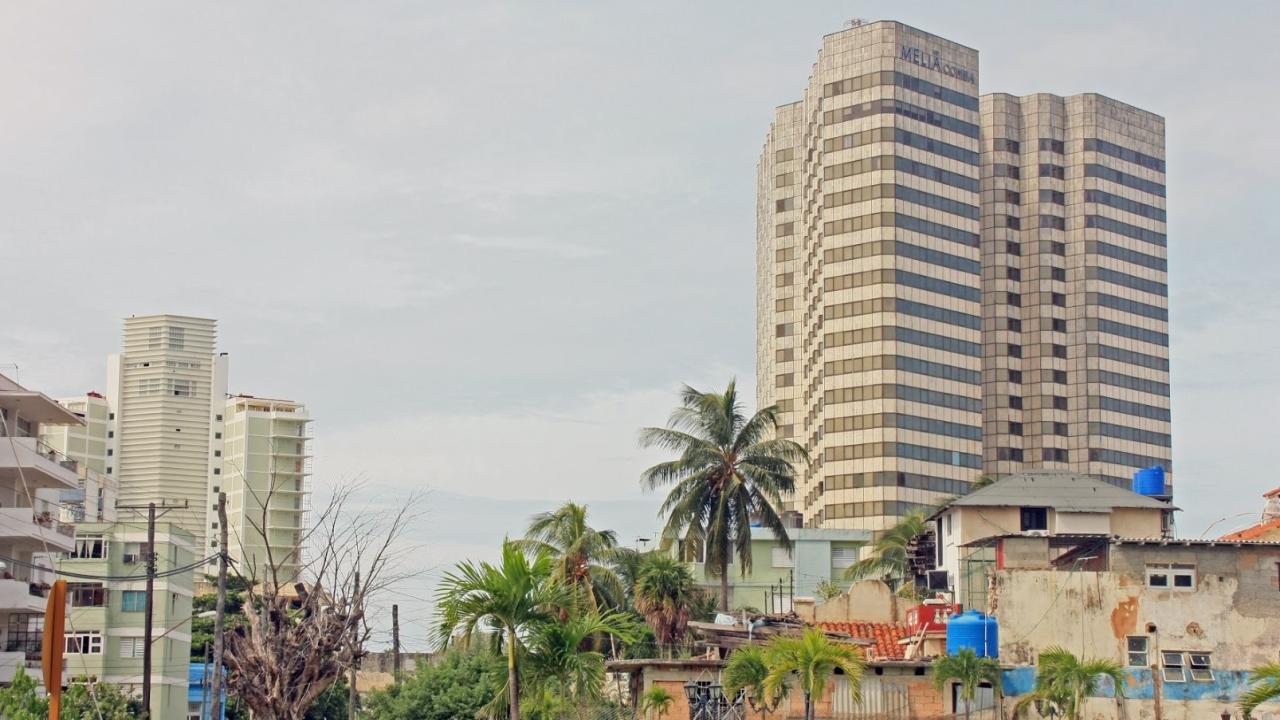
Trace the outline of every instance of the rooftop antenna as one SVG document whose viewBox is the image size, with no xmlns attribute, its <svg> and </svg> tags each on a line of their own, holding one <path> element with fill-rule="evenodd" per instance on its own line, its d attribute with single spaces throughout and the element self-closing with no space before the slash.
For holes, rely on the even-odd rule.
<svg viewBox="0 0 1280 720">
<path fill-rule="evenodd" d="M 868 22 L 865 18 L 853 18 L 845 21 L 845 27 L 850 29 L 860 27 Z"/>
</svg>

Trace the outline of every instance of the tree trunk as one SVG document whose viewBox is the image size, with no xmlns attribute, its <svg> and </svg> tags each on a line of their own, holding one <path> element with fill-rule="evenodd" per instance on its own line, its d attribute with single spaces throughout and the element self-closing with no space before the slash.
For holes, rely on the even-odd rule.
<svg viewBox="0 0 1280 720">
<path fill-rule="evenodd" d="M 964 702 L 965 706 L 965 719 L 969 720 L 971 716 L 971 700 L 965 698 Z"/>
<path fill-rule="evenodd" d="M 519 683 L 517 663 L 517 636 L 514 628 L 508 628 L 508 656 L 509 714 L 510 720 L 519 720 Z"/>
<path fill-rule="evenodd" d="M 729 609 L 729 600 L 728 557 L 721 558 L 720 567 L 720 589 L 719 608 L 721 612 L 728 613 Z"/>
<path fill-rule="evenodd" d="M 814 710 L 811 692 L 806 691 L 804 694 L 804 714 L 805 720 L 814 720 Z"/>
</svg>

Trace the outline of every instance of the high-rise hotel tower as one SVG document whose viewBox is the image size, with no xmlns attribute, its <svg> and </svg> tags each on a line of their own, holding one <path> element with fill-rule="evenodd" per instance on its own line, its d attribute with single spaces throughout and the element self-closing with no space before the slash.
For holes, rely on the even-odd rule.
<svg viewBox="0 0 1280 720">
<path fill-rule="evenodd" d="M 780 433 L 804 444 L 813 458 L 791 503 L 808 525 L 883 530 L 903 514 L 967 491 L 970 481 L 1027 468 L 1068 468 L 1127 486 L 1134 470 L 1156 464 L 1171 469 L 1164 191 L 1164 127 L 1162 118 L 1101 96 L 978 95 L 978 51 L 895 22 L 874 22 L 827 35 L 802 100 L 778 108 L 759 163 L 757 277 L 758 401 L 780 406 Z"/>
</svg>

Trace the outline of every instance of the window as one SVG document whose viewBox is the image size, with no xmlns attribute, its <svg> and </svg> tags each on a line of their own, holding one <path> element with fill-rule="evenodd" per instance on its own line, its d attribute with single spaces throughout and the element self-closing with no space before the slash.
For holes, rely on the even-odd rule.
<svg viewBox="0 0 1280 720">
<path fill-rule="evenodd" d="M 1052 370 L 1053 374 L 1052 381 L 1057 384 L 1067 384 L 1067 376 L 1066 371 L 1062 370 Z"/>
<path fill-rule="evenodd" d="M 1011 395 L 1009 398 L 1009 407 L 1015 409 L 1023 409 L 1023 400 L 1021 396 Z"/>
<path fill-rule="evenodd" d="M 1021 248 L 1020 243 L 1013 241 L 1006 241 L 1006 252 L 1011 255 L 1017 256 L 1021 256 Z"/>
<path fill-rule="evenodd" d="M 68 590 L 72 607 L 106 607 L 108 594 L 102 583 L 69 583 Z"/>
<path fill-rule="evenodd" d="M 120 653 L 120 658 L 140 658 L 144 656 L 145 648 L 145 638 L 137 637 L 132 638 L 121 638 Z"/>
<path fill-rule="evenodd" d="M 1020 422 L 1008 422 L 1008 430 L 1009 434 L 1017 436 L 1023 436 L 1023 424 Z"/>
<path fill-rule="evenodd" d="M 1147 667 L 1149 663 L 1148 647 L 1150 638 L 1139 636 L 1137 637 L 1127 637 L 1127 665 L 1135 667 Z"/>
<path fill-rule="evenodd" d="M 217 457 L 221 457 L 222 455 L 222 451 L 220 450 L 215 450 L 214 452 L 214 456 Z"/>
<path fill-rule="evenodd" d="M 1209 653 L 1193 653 L 1186 654 L 1189 662 L 1191 680 L 1197 682 L 1213 682 L 1213 674 L 1211 668 L 1211 662 Z"/>
<path fill-rule="evenodd" d="M 121 592 L 121 610 L 124 612 L 141 612 L 145 611 L 146 597 L 145 591 L 126 590 Z"/>
<path fill-rule="evenodd" d="M 215 420 L 216 422 L 220 422 L 223 420 L 223 416 L 220 414 L 216 414 L 215 416 Z"/>
<path fill-rule="evenodd" d="M 108 418 L 110 420 L 115 420 L 115 413 L 109 413 Z"/>
<path fill-rule="evenodd" d="M 1008 279 L 1016 281 L 1021 281 L 1021 276 L 1020 269 L 1013 267 L 1006 267 L 1006 275 Z"/>
<path fill-rule="evenodd" d="M 1064 268 L 1052 267 L 1050 270 L 1051 279 L 1055 281 L 1066 281 L 1066 272 Z"/>
<path fill-rule="evenodd" d="M 222 437 L 222 433 L 220 432 L 215 432 L 214 435 L 215 439 L 221 439 Z"/>
<path fill-rule="evenodd" d="M 1023 380 L 1022 370 L 1008 370 L 1008 378 L 1009 382 L 1021 384 Z"/>
<path fill-rule="evenodd" d="M 221 468 L 214 468 L 213 470 L 213 474 L 216 475 L 220 475 L 221 473 Z"/>
<path fill-rule="evenodd" d="M 1007 322 L 1005 327 L 1010 331 L 1017 332 L 1021 332 L 1021 323 L 1020 319 L 1014 318 L 1006 318 Z"/>
<path fill-rule="evenodd" d="M 851 566 L 856 562 L 857 554 L 857 548 L 832 548 L 832 568 L 847 568 Z"/>
<path fill-rule="evenodd" d="M 1186 682 L 1186 676 L 1183 658 L 1183 653 L 1172 651 L 1162 651 L 1162 675 L 1165 682 Z"/>
<path fill-rule="evenodd" d="M 771 553 L 772 559 L 771 566 L 777 568 L 787 568 L 794 567 L 794 560 L 790 552 L 787 548 L 779 547 L 773 547 Z"/>
<path fill-rule="evenodd" d="M 1051 318 L 1051 329 L 1056 332 L 1065 332 L 1067 331 L 1065 319 L 1057 318 Z"/>
<path fill-rule="evenodd" d="M 110 457 L 114 455 L 114 451 L 112 448 L 108 448 L 106 454 L 109 458 Z"/>
<path fill-rule="evenodd" d="M 1062 307 L 1066 307 L 1066 299 L 1065 294 L 1059 293 L 1051 293 L 1051 299 L 1054 306 Z"/>
<path fill-rule="evenodd" d="M 98 631 L 82 631 L 66 634 L 64 649 L 65 654 L 102 654 L 102 634 Z"/>
<path fill-rule="evenodd" d="M 101 535 L 85 535 L 77 538 L 76 543 L 76 548 L 71 557 L 78 559 L 102 559 L 106 557 L 106 550 L 107 544 L 105 538 Z"/>
<path fill-rule="evenodd" d="M 1041 507 L 1023 507 L 1020 512 L 1021 526 L 1021 531 L 1026 531 L 1047 530 L 1047 508 Z"/>
<path fill-rule="evenodd" d="M 787 198 L 775 200 L 775 211 L 778 212 L 789 211 L 794 209 L 794 197 L 789 197 Z"/>
<path fill-rule="evenodd" d="M 1194 564 L 1149 564 L 1146 569 L 1147 583 L 1149 587 L 1186 591 L 1194 590 L 1196 585 L 1196 573 Z"/>
<path fill-rule="evenodd" d="M 1020 345 L 1014 344 L 1007 344 L 1007 354 L 1009 357 L 1022 358 L 1022 349 Z"/>
</svg>

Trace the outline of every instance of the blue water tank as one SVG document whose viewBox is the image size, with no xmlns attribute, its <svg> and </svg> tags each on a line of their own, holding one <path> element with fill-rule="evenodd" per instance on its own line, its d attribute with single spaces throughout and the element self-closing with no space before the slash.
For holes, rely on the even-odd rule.
<svg viewBox="0 0 1280 720">
<path fill-rule="evenodd" d="M 1139 470 L 1133 476 L 1133 492 L 1147 496 L 1163 496 L 1165 492 L 1165 472 L 1162 466 L 1154 466 Z"/>
<path fill-rule="evenodd" d="M 957 655 L 959 651 L 966 648 L 970 649 L 979 657 L 998 657 L 998 628 L 996 619 L 974 609 L 950 616 L 947 626 L 946 649 L 948 655 Z"/>
</svg>

